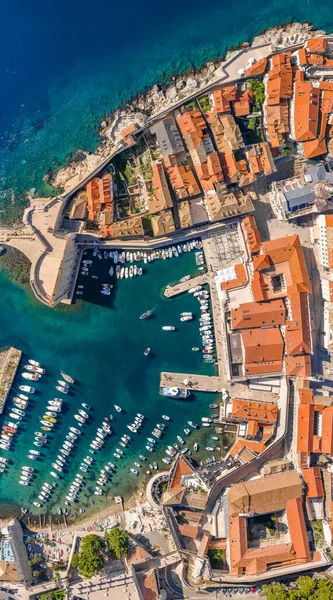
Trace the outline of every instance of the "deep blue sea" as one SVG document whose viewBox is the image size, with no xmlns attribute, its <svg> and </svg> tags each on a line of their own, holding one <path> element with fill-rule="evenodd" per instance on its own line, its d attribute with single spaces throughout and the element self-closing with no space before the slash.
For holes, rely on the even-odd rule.
<svg viewBox="0 0 333 600">
<path fill-rule="evenodd" d="M 63 164 L 70 153 L 78 148 L 93 150 L 98 140 L 96 130 L 102 118 L 139 91 L 176 73 L 184 72 L 192 66 L 199 67 L 206 61 L 223 55 L 229 47 L 252 39 L 255 34 L 268 27 L 293 20 L 310 21 L 316 26 L 331 31 L 333 23 L 333 12 L 330 0 L 284 0 L 247 2 L 243 1 L 211 0 L 207 5 L 198 0 L 193 0 L 189 3 L 170 0 L 166 3 L 149 0 L 118 2 L 111 0 L 59 0 L 52 2 L 36 0 L 0 0 L 1 16 L 0 58 L 0 191 L 14 190 L 17 195 L 32 187 L 40 188 L 43 176 L 48 168 Z"/>
</svg>

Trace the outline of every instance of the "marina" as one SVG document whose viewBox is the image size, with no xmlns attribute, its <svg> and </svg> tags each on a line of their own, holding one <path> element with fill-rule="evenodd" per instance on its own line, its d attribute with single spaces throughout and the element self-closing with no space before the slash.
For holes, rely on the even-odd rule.
<svg viewBox="0 0 333 600">
<path fill-rule="evenodd" d="M 112 258 L 91 257 L 92 251 L 83 258 L 91 261 L 89 276 L 78 277 L 77 288 L 85 292 L 73 307 L 51 311 L 31 302 L 30 295 L 3 279 L 3 288 L 14 306 L 23 306 L 30 316 L 29 320 L 19 317 L 7 323 L 3 336 L 14 340 L 23 351 L 22 367 L 15 380 L 8 409 L 19 418 L 10 418 L 6 408 L 1 425 L 12 428 L 1 452 L 9 461 L 1 474 L 2 506 L 30 507 L 33 512 L 55 512 L 59 507 L 73 516 L 81 511 L 94 511 L 116 495 L 128 497 L 137 481 L 145 480 L 151 472 L 169 463 L 178 451 L 191 455 L 200 447 L 200 459 L 214 460 L 205 454 L 212 430 L 193 427 L 186 422 L 201 423 L 201 416 L 209 413 L 209 404 L 216 400 L 215 387 L 215 365 L 203 360 L 203 352 L 193 352 L 192 348 L 201 347 L 198 297 L 187 293 L 168 299 L 162 294 L 171 279 L 196 278 L 198 266 L 195 252 L 184 252 L 180 255 L 144 263 L 144 276 L 121 280 L 110 274 Z M 167 387 L 181 383 L 174 372 L 180 366 L 185 373 L 196 373 L 189 399 L 162 398 L 159 393 L 161 372 L 168 377 L 171 373 L 174 380 L 165 382 Z M 110 296 L 100 295 L 100 283 L 107 275 L 113 287 Z M 179 420 L 179 402 L 186 402 L 186 421 Z M 31 465 L 34 470 L 31 477 L 22 473 L 22 468 Z M 103 423 L 109 424 L 112 433 L 103 438 Z M 35 381 L 23 379 L 22 374 L 41 375 Z M 165 323 L 175 327 L 176 331 L 169 333 L 162 330 Z M 193 315 L 192 321 L 181 322 L 181 316 Z M 24 415 L 12 412 L 13 408 L 23 411 Z M 207 383 L 213 374 L 210 389 Z M 140 319 L 148 311 L 148 317 Z"/>
</svg>

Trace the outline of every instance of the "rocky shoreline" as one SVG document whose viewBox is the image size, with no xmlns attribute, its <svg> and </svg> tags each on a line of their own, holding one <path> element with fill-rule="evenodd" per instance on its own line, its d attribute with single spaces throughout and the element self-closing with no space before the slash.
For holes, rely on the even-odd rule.
<svg viewBox="0 0 333 600">
<path fill-rule="evenodd" d="M 76 158 L 67 166 L 60 169 L 51 177 L 47 177 L 47 181 L 56 188 L 60 188 L 68 192 L 111 155 L 119 145 L 121 140 L 120 131 L 132 123 L 136 123 L 138 127 L 143 127 L 148 120 L 163 111 L 171 110 L 177 102 L 184 101 L 194 93 L 198 93 L 222 78 L 224 64 L 231 59 L 243 48 L 255 48 L 262 45 L 271 44 L 272 48 L 281 50 L 298 42 L 304 41 L 309 37 L 324 35 L 325 32 L 314 29 L 310 23 L 291 23 L 266 30 L 254 38 L 251 45 L 245 42 L 235 49 L 230 49 L 224 58 L 208 62 L 197 71 L 170 77 L 166 85 L 156 85 L 132 99 L 125 106 L 103 120 L 100 125 L 99 133 L 101 140 L 92 154 L 79 149 L 75 154 Z M 77 160 L 77 156 L 83 156 L 82 160 Z"/>
</svg>

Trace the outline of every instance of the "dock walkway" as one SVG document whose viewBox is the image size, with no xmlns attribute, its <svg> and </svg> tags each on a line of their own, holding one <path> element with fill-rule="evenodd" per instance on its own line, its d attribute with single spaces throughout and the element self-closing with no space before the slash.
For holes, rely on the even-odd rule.
<svg viewBox="0 0 333 600">
<path fill-rule="evenodd" d="M 207 273 L 196 277 L 184 282 L 181 282 L 173 286 L 167 287 L 164 292 L 165 297 L 172 297 L 182 293 L 187 292 L 192 288 L 196 287 L 198 285 L 203 285 L 209 283 L 209 278 Z"/>
<path fill-rule="evenodd" d="M 185 387 L 192 391 L 217 392 L 221 391 L 221 379 L 217 376 L 212 376 L 193 374 L 189 374 L 166 372 L 162 372 L 160 378 L 160 383 L 161 387 Z"/>
</svg>

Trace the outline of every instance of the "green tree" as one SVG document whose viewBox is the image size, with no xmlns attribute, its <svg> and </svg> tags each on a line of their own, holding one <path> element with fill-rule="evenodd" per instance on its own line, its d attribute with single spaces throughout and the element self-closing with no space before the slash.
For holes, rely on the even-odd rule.
<svg viewBox="0 0 333 600">
<path fill-rule="evenodd" d="M 33 570 L 32 573 L 33 577 L 37 578 L 39 576 L 40 572 L 40 571 L 36 569 L 37 570 Z"/>
<path fill-rule="evenodd" d="M 250 79 L 248 82 L 248 89 L 253 93 L 255 101 L 255 109 L 260 110 L 263 103 L 265 99 L 265 88 L 263 82 L 258 79 Z"/>
<path fill-rule="evenodd" d="M 271 584 L 262 586 L 263 592 L 268 600 L 332 600 L 333 596 L 333 582 L 323 578 L 321 579 L 314 579 L 308 576 L 301 576 L 296 581 L 294 586 L 288 590 L 285 585 L 274 582 Z"/>
<path fill-rule="evenodd" d="M 114 527 L 109 533 L 105 534 L 105 538 L 110 549 L 115 555 L 119 559 L 128 553 L 129 545 L 129 538 L 127 532 L 124 531 L 117 527 Z"/>
<path fill-rule="evenodd" d="M 258 126 L 257 118 L 253 117 L 250 117 L 248 122 L 247 129 L 252 131 L 256 131 Z"/>
<path fill-rule="evenodd" d="M 272 584 L 262 586 L 262 590 L 266 596 L 267 600 L 288 600 L 288 594 L 286 590 L 286 586 L 282 584 L 276 582 L 270 583 Z"/>
<path fill-rule="evenodd" d="M 73 568 L 77 568 L 79 563 L 79 553 L 77 552 L 73 554 L 73 556 L 72 560 L 71 565 Z"/>
<path fill-rule="evenodd" d="M 29 565 L 32 566 L 40 564 L 42 561 L 43 563 L 43 557 L 38 555 L 39 554 L 35 554 L 31 560 L 29 561 Z"/>
<path fill-rule="evenodd" d="M 84 538 L 81 545 L 80 552 L 73 555 L 72 564 L 73 567 L 77 567 L 80 574 L 88 579 L 100 571 L 104 564 L 104 559 L 103 552 L 105 545 L 104 539 L 94 534 L 90 534 Z"/>
<path fill-rule="evenodd" d="M 101 555 L 97 554 L 91 554 L 86 552 L 82 552 L 79 559 L 78 568 L 79 573 L 84 577 L 89 578 L 98 573 L 103 567 L 104 563 L 104 559 Z"/>
</svg>

